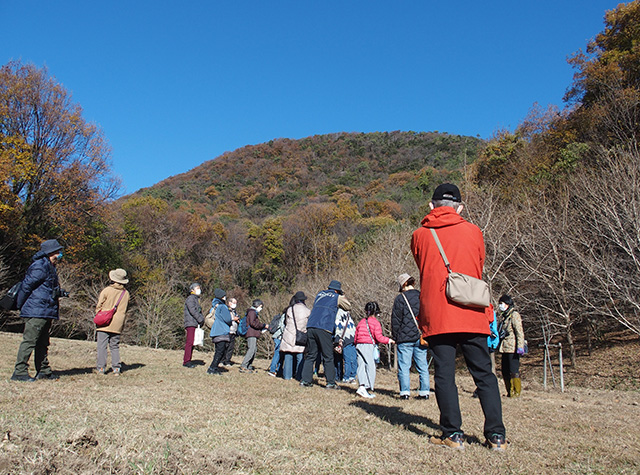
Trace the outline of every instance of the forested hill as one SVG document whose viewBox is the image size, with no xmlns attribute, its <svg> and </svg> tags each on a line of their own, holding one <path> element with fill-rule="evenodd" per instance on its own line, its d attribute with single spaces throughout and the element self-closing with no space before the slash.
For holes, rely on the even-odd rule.
<svg viewBox="0 0 640 475">
<path fill-rule="evenodd" d="M 293 207 L 312 202 L 345 199 L 356 205 L 362 216 L 373 217 L 382 215 L 398 218 L 416 211 L 416 199 L 431 191 L 438 180 L 459 178 L 462 165 L 474 161 L 482 141 L 477 138 L 433 132 L 398 132 L 342 133 L 314 136 L 298 140 L 278 139 L 229 152 L 190 171 L 167 179 L 135 194 L 160 198 L 177 208 L 186 208 L 209 219 L 218 217 L 259 219 L 272 215 L 286 214 Z"/>
</svg>

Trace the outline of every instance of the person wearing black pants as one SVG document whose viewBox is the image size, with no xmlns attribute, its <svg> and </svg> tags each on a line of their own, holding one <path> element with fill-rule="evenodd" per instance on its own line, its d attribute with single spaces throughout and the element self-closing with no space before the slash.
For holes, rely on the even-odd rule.
<svg viewBox="0 0 640 475">
<path fill-rule="evenodd" d="M 457 387 L 455 381 L 455 369 L 456 347 L 460 346 L 470 373 L 477 387 L 477 392 L 485 418 L 484 435 L 488 438 L 493 434 L 506 432 L 502 419 L 502 412 L 500 395 L 496 377 L 492 371 L 490 358 L 486 341 L 486 335 L 459 333 L 450 333 L 429 337 L 428 341 L 433 357 L 435 374 L 434 378 L 436 399 L 440 410 L 440 423 L 444 437 L 448 437 L 461 430 L 462 420 L 460 410 Z"/>
<path fill-rule="evenodd" d="M 309 382 L 309 386 L 313 378 L 314 363 L 320 353 L 322 356 L 324 371 L 328 387 L 335 387 L 335 378 L 336 374 L 334 362 L 333 341 L 332 333 L 319 328 L 307 328 L 307 335 L 308 338 L 302 375 L 302 382 Z M 307 384 L 301 384 L 304 386 Z"/>
</svg>

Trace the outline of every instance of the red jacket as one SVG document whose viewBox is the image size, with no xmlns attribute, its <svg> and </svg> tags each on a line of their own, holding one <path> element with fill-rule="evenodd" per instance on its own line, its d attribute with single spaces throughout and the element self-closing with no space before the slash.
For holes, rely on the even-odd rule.
<svg viewBox="0 0 640 475">
<path fill-rule="evenodd" d="M 431 211 L 422 221 L 422 226 L 413 233 L 411 245 L 412 252 L 420 273 L 420 306 L 419 321 L 424 337 L 450 333 L 472 333 L 490 335 L 489 321 L 493 319 L 490 308 L 484 309 L 476 309 L 459 305 L 448 300 L 445 294 L 445 290 L 448 273 L 429 227 L 435 229 L 450 263 L 452 271 L 466 274 L 481 279 L 485 256 L 484 242 L 481 230 L 476 226 L 466 221 L 451 207 L 439 207 Z"/>
</svg>

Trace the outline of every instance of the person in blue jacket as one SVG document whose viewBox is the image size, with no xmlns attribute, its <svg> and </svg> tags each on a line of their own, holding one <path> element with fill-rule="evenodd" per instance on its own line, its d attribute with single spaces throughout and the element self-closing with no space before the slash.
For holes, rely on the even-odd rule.
<svg viewBox="0 0 640 475">
<path fill-rule="evenodd" d="M 17 304 L 25 323 L 22 341 L 19 348 L 14 372 L 10 380 L 32 382 L 38 379 L 59 379 L 53 372 L 48 362 L 48 349 L 50 342 L 50 330 L 52 322 L 59 318 L 59 297 L 67 294 L 64 290 L 60 289 L 58 277 L 55 266 L 62 257 L 63 246 L 55 239 L 43 241 L 40 251 L 33 256 L 33 261 L 27 271 L 17 296 Z M 31 378 L 28 371 L 29 367 L 28 362 L 33 351 L 36 374 L 35 378 Z"/>
<path fill-rule="evenodd" d="M 324 369 L 327 383 L 326 389 L 336 389 L 335 376 L 335 368 L 333 358 L 333 337 L 338 307 L 348 310 L 351 305 L 344 297 L 341 287 L 341 282 L 332 279 L 327 290 L 320 291 L 316 296 L 307 324 L 307 343 L 302 374 L 301 386 L 308 387 L 312 386 L 314 364 L 318 356 L 322 354 Z"/>
<path fill-rule="evenodd" d="M 230 341 L 230 328 L 233 321 L 239 321 L 237 316 L 232 316 L 226 303 L 226 292 L 219 288 L 214 289 L 214 299 L 212 303 L 212 308 L 215 308 L 214 317 L 214 322 L 211 329 L 210 336 L 215 346 L 215 351 L 212 363 L 206 373 L 216 375 L 220 375 L 221 371 L 219 365 L 224 357 L 226 352 L 227 347 Z"/>
</svg>

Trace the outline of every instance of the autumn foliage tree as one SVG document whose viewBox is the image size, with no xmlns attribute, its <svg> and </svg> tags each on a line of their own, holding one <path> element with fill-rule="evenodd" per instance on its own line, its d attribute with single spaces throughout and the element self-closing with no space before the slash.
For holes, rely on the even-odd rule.
<svg viewBox="0 0 640 475">
<path fill-rule="evenodd" d="M 83 119 L 81 107 L 72 101 L 70 93 L 44 70 L 32 65 L 13 61 L 0 68 L 0 237 L 6 245 L 7 257 L 22 252 L 22 259 L 37 247 L 40 241 L 49 238 L 59 238 L 66 244 L 68 253 L 79 254 L 86 249 L 87 234 L 92 222 L 99 220 L 106 199 L 113 197 L 117 189 L 117 181 L 109 174 L 109 149 L 99 128 Z"/>
</svg>

